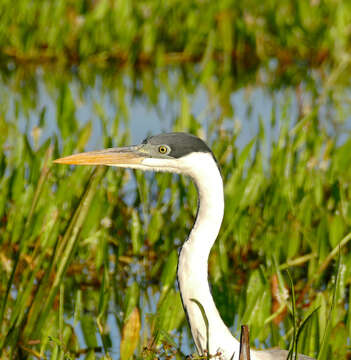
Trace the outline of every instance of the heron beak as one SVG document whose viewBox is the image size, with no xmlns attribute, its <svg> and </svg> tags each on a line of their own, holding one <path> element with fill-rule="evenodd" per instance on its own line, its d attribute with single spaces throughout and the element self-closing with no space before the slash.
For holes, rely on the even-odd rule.
<svg viewBox="0 0 351 360">
<path fill-rule="evenodd" d="M 94 165 L 125 166 L 137 164 L 141 164 L 142 160 L 146 158 L 147 156 L 145 152 L 142 152 L 141 146 L 130 146 L 126 147 L 121 147 L 105 149 L 105 150 L 96 151 L 80 153 L 57 159 L 52 162 L 62 164 L 81 165 Z"/>
</svg>

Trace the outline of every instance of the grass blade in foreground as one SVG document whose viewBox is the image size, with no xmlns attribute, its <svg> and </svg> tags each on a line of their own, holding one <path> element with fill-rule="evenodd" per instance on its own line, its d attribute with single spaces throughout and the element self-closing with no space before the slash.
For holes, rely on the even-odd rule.
<svg viewBox="0 0 351 360">
<path fill-rule="evenodd" d="M 79 234 L 91 204 L 93 197 L 102 178 L 106 171 L 105 167 L 99 167 L 94 170 L 83 195 L 75 211 L 71 221 L 62 239 L 56 248 L 56 252 L 53 256 L 53 265 L 51 271 L 51 275 L 46 278 L 48 279 L 52 276 L 54 279 L 52 284 L 45 281 L 40 288 L 36 296 L 38 300 L 34 302 L 33 306 L 26 330 L 27 338 L 29 339 L 35 336 L 40 336 L 41 330 L 51 310 L 53 302 L 64 276 L 65 272 L 70 260 L 73 255 L 75 246 L 79 238 Z M 43 299 L 45 299 L 43 304 Z"/>
</svg>

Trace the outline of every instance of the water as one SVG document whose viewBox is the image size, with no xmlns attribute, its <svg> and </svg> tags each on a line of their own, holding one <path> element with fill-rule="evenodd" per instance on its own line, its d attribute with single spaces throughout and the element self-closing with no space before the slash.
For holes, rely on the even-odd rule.
<svg viewBox="0 0 351 360">
<path fill-rule="evenodd" d="M 211 138 L 211 126 L 215 122 L 222 128 L 238 133 L 236 144 L 239 148 L 244 147 L 252 138 L 258 134 L 260 121 L 264 127 L 268 145 L 278 136 L 280 126 L 279 121 L 272 125 L 272 113 L 279 120 L 283 111 L 289 114 L 292 124 L 296 122 L 298 115 L 298 106 L 295 90 L 290 88 L 274 91 L 266 90 L 264 86 L 250 86 L 248 90 L 244 88 L 233 90 L 228 96 L 233 112 L 232 116 L 223 116 L 219 99 L 210 99 L 205 87 L 201 83 L 194 89 L 187 91 L 184 84 L 179 92 L 169 90 L 166 86 L 160 89 L 155 103 L 150 102 L 149 94 L 142 93 L 135 96 L 135 89 L 126 75 L 120 75 L 125 78 L 123 82 L 125 86 L 122 93 L 120 88 L 104 88 L 102 84 L 104 79 L 97 73 L 96 78 L 93 85 L 87 85 L 74 78 L 66 83 L 70 90 L 75 108 L 75 117 L 79 128 L 83 126 L 90 121 L 92 125 L 92 131 L 86 150 L 97 149 L 103 146 L 101 139 L 103 133 L 102 122 L 106 121 L 107 128 L 111 129 L 116 118 L 121 122 L 120 132 L 129 131 L 132 143 L 139 143 L 148 135 L 163 132 L 169 132 L 175 129 L 186 131 L 187 127 L 191 122 L 188 118 L 193 116 L 202 128 L 201 132 L 205 138 Z M 40 114 L 45 108 L 45 125 L 41 126 L 39 144 L 54 135 L 60 136 L 59 128 L 57 122 L 57 101 L 61 84 L 51 83 L 42 75 L 42 70 L 35 75 L 36 93 L 33 97 L 31 106 L 28 106 L 27 101 L 21 92 L 21 88 L 13 89 L 13 84 L 2 85 L 0 91 L 3 99 L 5 95 L 8 101 L 6 117 L 10 122 L 15 116 L 15 111 L 19 111 L 18 126 L 22 133 L 31 133 L 30 140 L 34 145 L 34 131 L 39 125 Z M 177 86 L 179 79 L 173 80 L 176 76 L 171 70 L 169 76 L 170 86 Z M 302 106 L 309 107 L 308 93 L 304 97 Z M 188 109 L 185 115 L 181 113 L 184 106 L 184 98 L 186 98 Z M 123 108 L 127 109 L 127 116 L 121 106 L 121 97 L 123 97 Z M 218 97 L 223 96 L 219 92 Z"/>
</svg>

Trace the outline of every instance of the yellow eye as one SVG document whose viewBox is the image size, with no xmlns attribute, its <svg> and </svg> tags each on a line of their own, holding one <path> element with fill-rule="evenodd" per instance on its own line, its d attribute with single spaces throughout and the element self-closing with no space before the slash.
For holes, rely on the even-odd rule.
<svg viewBox="0 0 351 360">
<path fill-rule="evenodd" d="M 166 154 L 168 150 L 166 146 L 162 145 L 160 146 L 159 146 L 158 150 L 160 154 Z"/>
</svg>

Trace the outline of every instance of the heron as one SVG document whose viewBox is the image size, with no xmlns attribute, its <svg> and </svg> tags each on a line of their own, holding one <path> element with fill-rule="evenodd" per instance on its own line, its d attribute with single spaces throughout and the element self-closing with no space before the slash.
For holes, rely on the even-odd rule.
<svg viewBox="0 0 351 360">
<path fill-rule="evenodd" d="M 187 238 L 180 249 L 178 260 L 177 277 L 182 302 L 197 351 L 200 356 L 212 355 L 215 360 L 239 360 L 240 343 L 232 334 L 222 319 L 212 297 L 208 280 L 208 260 L 211 248 L 215 242 L 220 229 L 224 213 L 224 195 L 223 182 L 219 165 L 212 151 L 203 140 L 191 134 L 179 132 L 172 132 L 147 137 L 141 144 L 123 147 L 110 148 L 98 151 L 84 152 L 57 159 L 54 163 L 78 165 L 103 165 L 147 171 L 149 170 L 187 175 L 192 179 L 197 189 L 198 197 L 198 204 L 195 222 Z M 273 349 L 265 350 L 250 350 L 251 360 L 285 360 L 288 354 L 287 350 Z M 298 360 L 314 360 L 305 355 L 298 355 Z"/>
</svg>

